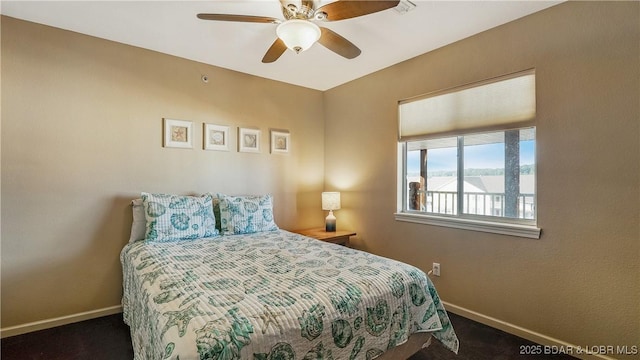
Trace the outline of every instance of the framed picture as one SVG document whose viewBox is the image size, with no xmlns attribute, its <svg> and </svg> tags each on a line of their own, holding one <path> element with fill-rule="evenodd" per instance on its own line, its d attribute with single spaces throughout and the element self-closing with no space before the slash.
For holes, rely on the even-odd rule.
<svg viewBox="0 0 640 360">
<path fill-rule="evenodd" d="M 283 131 L 275 130 L 271 130 L 271 153 L 289 153 L 290 145 L 290 133 Z"/>
<path fill-rule="evenodd" d="M 205 123 L 203 129 L 204 138 L 203 141 L 203 148 L 206 150 L 229 151 L 229 126 L 225 126 L 210 124 Z"/>
<path fill-rule="evenodd" d="M 185 148 L 193 148 L 193 133 L 192 128 L 194 124 L 190 121 L 176 120 L 164 118 L 164 138 L 163 145 L 164 147 Z"/>
<path fill-rule="evenodd" d="M 239 128 L 238 135 L 238 152 L 249 152 L 260 153 L 260 143 L 261 131 L 257 129 L 245 128 Z"/>
</svg>

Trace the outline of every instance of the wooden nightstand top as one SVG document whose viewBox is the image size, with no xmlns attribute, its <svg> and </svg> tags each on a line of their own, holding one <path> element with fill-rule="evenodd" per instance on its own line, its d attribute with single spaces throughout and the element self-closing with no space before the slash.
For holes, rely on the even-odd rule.
<svg viewBox="0 0 640 360">
<path fill-rule="evenodd" d="M 345 245 L 348 245 L 349 237 L 357 235 L 354 231 L 342 230 L 338 230 L 334 232 L 326 232 L 324 227 L 318 228 L 299 230 L 294 231 L 297 233 L 323 241 Z"/>
</svg>

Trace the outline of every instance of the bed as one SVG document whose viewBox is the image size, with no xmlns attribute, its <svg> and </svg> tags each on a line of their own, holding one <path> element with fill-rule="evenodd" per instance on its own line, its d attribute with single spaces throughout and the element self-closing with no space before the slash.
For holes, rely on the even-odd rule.
<svg viewBox="0 0 640 360">
<path fill-rule="evenodd" d="M 320 241 L 274 227 L 268 213 L 271 204 L 262 197 L 253 198 L 256 206 L 246 206 L 246 196 L 238 202 L 241 209 L 249 208 L 251 214 L 260 214 L 262 224 L 257 224 L 231 204 L 222 203 L 222 214 L 201 216 L 197 226 L 189 225 L 189 232 L 195 229 L 200 232 L 159 242 L 157 234 L 171 234 L 157 225 L 165 214 L 155 218 L 158 206 L 149 201 L 145 202 L 145 240 L 134 239 L 123 248 L 120 256 L 123 269 L 123 319 L 130 327 L 135 359 L 224 359 L 366 359 L 404 358 L 429 343 L 431 336 L 456 353 L 459 342 L 431 280 L 420 270 L 407 264 L 345 247 Z M 208 197 L 194 205 L 177 205 L 191 208 L 190 219 L 207 212 Z M 218 230 L 203 230 L 201 224 L 215 222 Z M 177 198 L 173 196 L 164 200 L 165 208 Z M 224 205 L 231 205 L 226 210 L 235 215 L 225 214 Z"/>
</svg>

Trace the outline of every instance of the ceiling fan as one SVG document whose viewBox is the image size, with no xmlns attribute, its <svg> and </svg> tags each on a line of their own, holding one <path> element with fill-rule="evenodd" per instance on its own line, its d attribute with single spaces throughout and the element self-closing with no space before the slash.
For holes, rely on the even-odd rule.
<svg viewBox="0 0 640 360">
<path fill-rule="evenodd" d="M 401 1 L 383 1 L 379 0 L 371 1 L 355 0 L 336 1 L 316 8 L 316 1 L 312 0 L 280 0 L 282 10 L 285 20 L 270 17 L 226 14 L 198 14 L 197 18 L 205 20 L 277 24 L 279 25 L 276 30 L 277 38 L 267 51 L 262 60 L 263 63 L 270 63 L 276 61 L 288 48 L 298 53 L 306 50 L 317 42 L 332 51 L 348 59 L 352 59 L 360 55 L 361 50 L 347 39 L 327 28 L 318 26 L 314 21 L 327 22 L 348 19 L 370 14 L 392 8 L 398 5 Z"/>
</svg>

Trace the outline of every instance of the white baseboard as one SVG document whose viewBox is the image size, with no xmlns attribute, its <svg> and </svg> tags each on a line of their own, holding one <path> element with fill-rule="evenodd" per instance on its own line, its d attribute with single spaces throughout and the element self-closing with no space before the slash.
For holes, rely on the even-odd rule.
<svg viewBox="0 0 640 360">
<path fill-rule="evenodd" d="M 0 329 L 0 338 L 8 337 L 60 326 L 100 317 L 116 314 L 122 312 L 122 306 L 117 305 L 115 306 L 89 311 L 65 316 L 56 318 L 43 320 Z"/>
<path fill-rule="evenodd" d="M 581 347 L 566 342 L 504 321 L 443 301 L 446 310 L 456 314 L 483 324 L 503 331 L 508 333 L 548 347 L 547 350 L 552 351 L 554 350 L 565 349 L 565 353 L 572 352 L 567 354 L 585 360 L 616 360 L 603 354 L 586 353 Z"/>
</svg>

